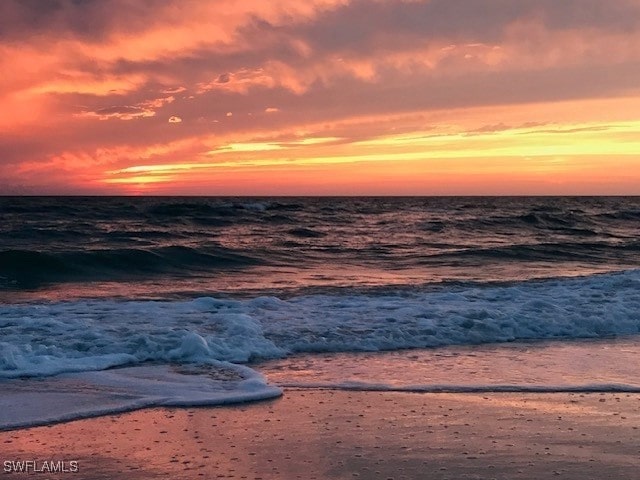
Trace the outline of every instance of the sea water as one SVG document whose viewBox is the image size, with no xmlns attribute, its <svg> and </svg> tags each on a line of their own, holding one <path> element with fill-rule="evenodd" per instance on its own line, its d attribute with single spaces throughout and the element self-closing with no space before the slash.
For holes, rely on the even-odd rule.
<svg viewBox="0 0 640 480">
<path fill-rule="evenodd" d="M 158 405 L 215 405 L 277 397 L 284 388 L 326 388 L 416 391 L 640 391 L 638 356 L 640 349 L 640 198 L 631 198 L 149 198 L 81 198 L 5 197 L 0 200 L 0 428 L 12 428 Z"/>
</svg>

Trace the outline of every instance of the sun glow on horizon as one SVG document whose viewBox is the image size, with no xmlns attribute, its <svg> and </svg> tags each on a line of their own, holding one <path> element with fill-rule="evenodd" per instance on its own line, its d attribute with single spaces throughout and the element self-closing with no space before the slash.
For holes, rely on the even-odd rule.
<svg viewBox="0 0 640 480">
<path fill-rule="evenodd" d="M 373 163 L 407 167 L 413 163 L 419 175 L 458 175 L 458 183 L 465 183 L 464 177 L 472 178 L 478 175 L 494 175 L 502 177 L 506 174 L 527 175 L 534 179 L 543 174 L 558 175 L 566 180 L 589 173 L 595 178 L 607 173 L 607 164 L 601 165 L 603 158 L 615 158 L 617 163 L 633 169 L 638 159 L 636 152 L 640 151 L 640 121 L 600 122 L 508 127 L 500 124 L 483 130 L 437 133 L 433 130 L 389 135 L 349 142 L 339 137 L 315 137 L 287 142 L 255 142 L 229 143 L 205 152 L 202 158 L 216 156 L 216 161 L 134 165 L 106 172 L 105 183 L 117 184 L 164 183 L 174 182 L 188 184 L 195 181 L 200 184 L 207 175 L 228 175 L 242 171 L 263 172 L 267 175 L 289 168 L 294 176 L 297 171 L 319 167 L 330 168 L 323 175 L 343 174 L 354 169 L 346 164 L 361 165 L 359 176 L 366 177 Z"/>
</svg>

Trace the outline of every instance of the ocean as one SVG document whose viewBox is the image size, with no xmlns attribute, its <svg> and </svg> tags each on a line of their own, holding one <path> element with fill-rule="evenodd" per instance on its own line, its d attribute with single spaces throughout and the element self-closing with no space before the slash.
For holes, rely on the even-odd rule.
<svg viewBox="0 0 640 480">
<path fill-rule="evenodd" d="M 0 429 L 16 428 L 152 406 L 217 405 L 278 397 L 289 387 L 424 392 L 560 391 L 581 392 L 640 392 L 640 221 L 640 197 L 229 198 L 179 197 L 1 197 L 0 210 Z"/>
</svg>

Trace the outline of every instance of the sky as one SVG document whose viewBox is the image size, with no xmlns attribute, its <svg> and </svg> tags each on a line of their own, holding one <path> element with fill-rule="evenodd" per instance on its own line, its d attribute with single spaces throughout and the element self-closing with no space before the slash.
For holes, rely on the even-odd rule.
<svg viewBox="0 0 640 480">
<path fill-rule="evenodd" d="M 216 195 L 640 195 L 640 0 L 1 0 L 0 15 L 0 194 Z"/>
</svg>

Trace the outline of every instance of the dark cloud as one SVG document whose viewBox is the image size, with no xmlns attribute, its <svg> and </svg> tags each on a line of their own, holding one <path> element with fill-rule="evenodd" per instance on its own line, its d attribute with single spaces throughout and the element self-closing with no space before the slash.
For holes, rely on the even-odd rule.
<svg viewBox="0 0 640 480">
<path fill-rule="evenodd" d="M 624 33 L 636 31 L 640 28 L 640 3 L 636 0 L 615 0 L 611 1 L 595 0 L 583 0 L 559 1 L 545 0 L 542 12 L 545 24 L 549 29 L 558 30 L 573 28 L 592 28 Z"/>
<path fill-rule="evenodd" d="M 50 149 L 52 145 L 46 134 L 35 138 L 23 136 L 16 137 L 15 135 L 11 135 L 0 133 L 0 152 L 2 152 L 0 159 L 0 166 L 5 165 L 15 165 L 26 159 L 33 158 L 37 158 L 42 155 Z"/>
<path fill-rule="evenodd" d="M 511 129 L 512 127 L 501 122 L 496 124 L 485 125 L 479 128 L 467 132 L 468 135 L 474 135 L 488 133 L 492 133 L 504 131 Z"/>
<path fill-rule="evenodd" d="M 437 0 L 424 3 L 412 2 L 376 2 L 357 0 L 338 10 L 330 11 L 314 22 L 278 28 L 306 39 L 315 51 L 347 51 L 355 53 L 383 49 L 393 49 L 409 45 L 415 45 L 416 41 L 439 40 L 445 38 L 451 42 L 470 39 L 486 41 L 499 38 L 505 24 L 517 17 L 519 8 L 513 5 L 521 3 L 510 1 L 502 2 L 506 8 L 489 12 L 486 3 L 481 1 Z"/>
<path fill-rule="evenodd" d="M 225 73 L 219 75 L 216 81 L 218 83 L 224 84 L 229 82 L 231 77 L 229 73 Z"/>
<path fill-rule="evenodd" d="M 538 17 L 549 29 L 592 28 L 626 32 L 638 29 L 640 24 L 640 5 L 635 0 L 432 0 L 423 2 L 392 0 L 383 1 L 355 0 L 339 8 L 329 9 L 317 18 L 299 20 L 293 17 L 276 25 L 256 16 L 250 18 L 249 23 L 239 26 L 238 34 L 253 41 L 252 46 L 261 51 L 266 45 L 274 56 L 288 56 L 291 52 L 287 43 L 278 41 L 278 35 L 291 36 L 307 40 L 315 48 L 323 51 L 376 49 L 417 39 L 438 39 L 490 41 L 500 38 L 506 26 L 518 20 Z M 49 33 L 63 37 L 74 36 L 89 41 L 100 41 L 112 31 L 143 31 L 159 19 L 159 12 L 174 12 L 193 7 L 200 2 L 187 0 L 1 0 L 0 5 L 0 40 L 29 40 Z"/>
<path fill-rule="evenodd" d="M 533 132 L 523 132 L 523 134 L 541 133 L 556 134 L 578 133 L 587 132 L 599 132 L 606 131 L 610 130 L 612 126 L 608 125 L 604 125 L 600 126 L 589 127 L 569 128 L 561 128 L 551 129 L 537 130 Z"/>
<path fill-rule="evenodd" d="M 623 31 L 637 27 L 640 20 L 640 3 L 627 0 L 604 2 L 600 0 L 562 1 L 552 0 L 433 0 L 426 2 L 412 2 L 357 0 L 342 7 L 328 11 L 317 18 L 301 20 L 291 19 L 278 25 L 254 18 L 238 29 L 234 47 L 212 46 L 171 56 L 138 61 L 120 60 L 108 67 L 113 75 L 143 74 L 155 78 L 173 77 L 177 83 L 193 87 L 201 83 L 224 85 L 232 83 L 235 71 L 260 70 L 269 62 L 280 62 L 299 72 L 316 69 L 317 64 L 337 56 L 375 61 L 395 52 L 405 52 L 433 41 L 439 45 L 502 41 L 508 27 L 515 22 L 537 20 L 551 30 L 582 28 L 593 28 L 616 31 Z M 467 69 L 470 63 L 458 52 L 440 60 L 443 67 L 455 68 L 457 63 Z M 423 82 L 420 72 L 411 72 L 399 82 Z M 394 67 L 376 66 L 381 82 L 395 74 L 381 69 Z M 606 89 L 608 84 L 616 85 L 617 81 L 612 75 L 608 82 L 600 82 L 598 86 Z M 298 43 L 311 46 L 311 52 L 304 52 L 294 46 Z"/>
<path fill-rule="evenodd" d="M 101 108 L 91 112 L 88 112 L 89 115 L 94 115 L 102 119 L 115 118 L 123 120 L 130 120 L 143 117 L 150 117 L 155 115 L 155 111 L 150 109 L 137 106 L 121 105 L 116 106 L 110 106 L 105 108 Z"/>
<path fill-rule="evenodd" d="M 171 3 L 163 0 L 1 0 L 0 5 L 0 39 L 10 41 L 32 40 L 49 34 L 59 37 L 78 37 L 88 41 L 102 41 L 112 30 L 131 30 L 142 29 L 149 25 L 149 20 L 158 9 Z"/>
<path fill-rule="evenodd" d="M 0 183 L 0 196 L 17 196 L 39 194 L 42 192 L 38 189 L 32 185 L 28 185 L 21 183 L 15 183 L 11 181 L 6 182 L 8 183 Z"/>
<path fill-rule="evenodd" d="M 526 122 L 521 124 L 515 125 L 508 125 L 502 122 L 495 124 L 490 124 L 482 126 L 476 129 L 471 130 L 466 133 L 469 136 L 490 133 L 496 133 L 514 129 L 530 129 L 534 127 L 540 127 L 548 124 L 550 122 Z M 540 133 L 540 130 L 537 130 L 533 132 L 528 131 L 521 134 Z M 581 129 L 573 129 L 576 130 L 583 130 Z"/>
<path fill-rule="evenodd" d="M 309 42 L 315 51 L 327 51 L 361 53 L 379 50 L 391 50 L 414 45 L 418 42 L 441 41 L 452 42 L 495 42 L 504 37 L 506 27 L 516 22 L 537 19 L 550 30 L 563 30 L 577 28 L 591 28 L 612 31 L 626 32 L 640 28 L 640 3 L 632 0 L 618 0 L 611 2 L 596 0 L 563 1 L 551 0 L 436 0 L 416 2 L 355 0 L 341 8 L 329 11 L 312 21 L 286 25 L 273 25 L 263 21 L 256 21 L 244 29 L 245 34 L 254 39 L 277 33 L 302 39 Z"/>
<path fill-rule="evenodd" d="M 112 106 L 96 110 L 94 113 L 101 116 L 120 115 L 131 115 L 142 114 L 144 111 L 144 109 L 138 107 L 132 106 Z"/>
</svg>

